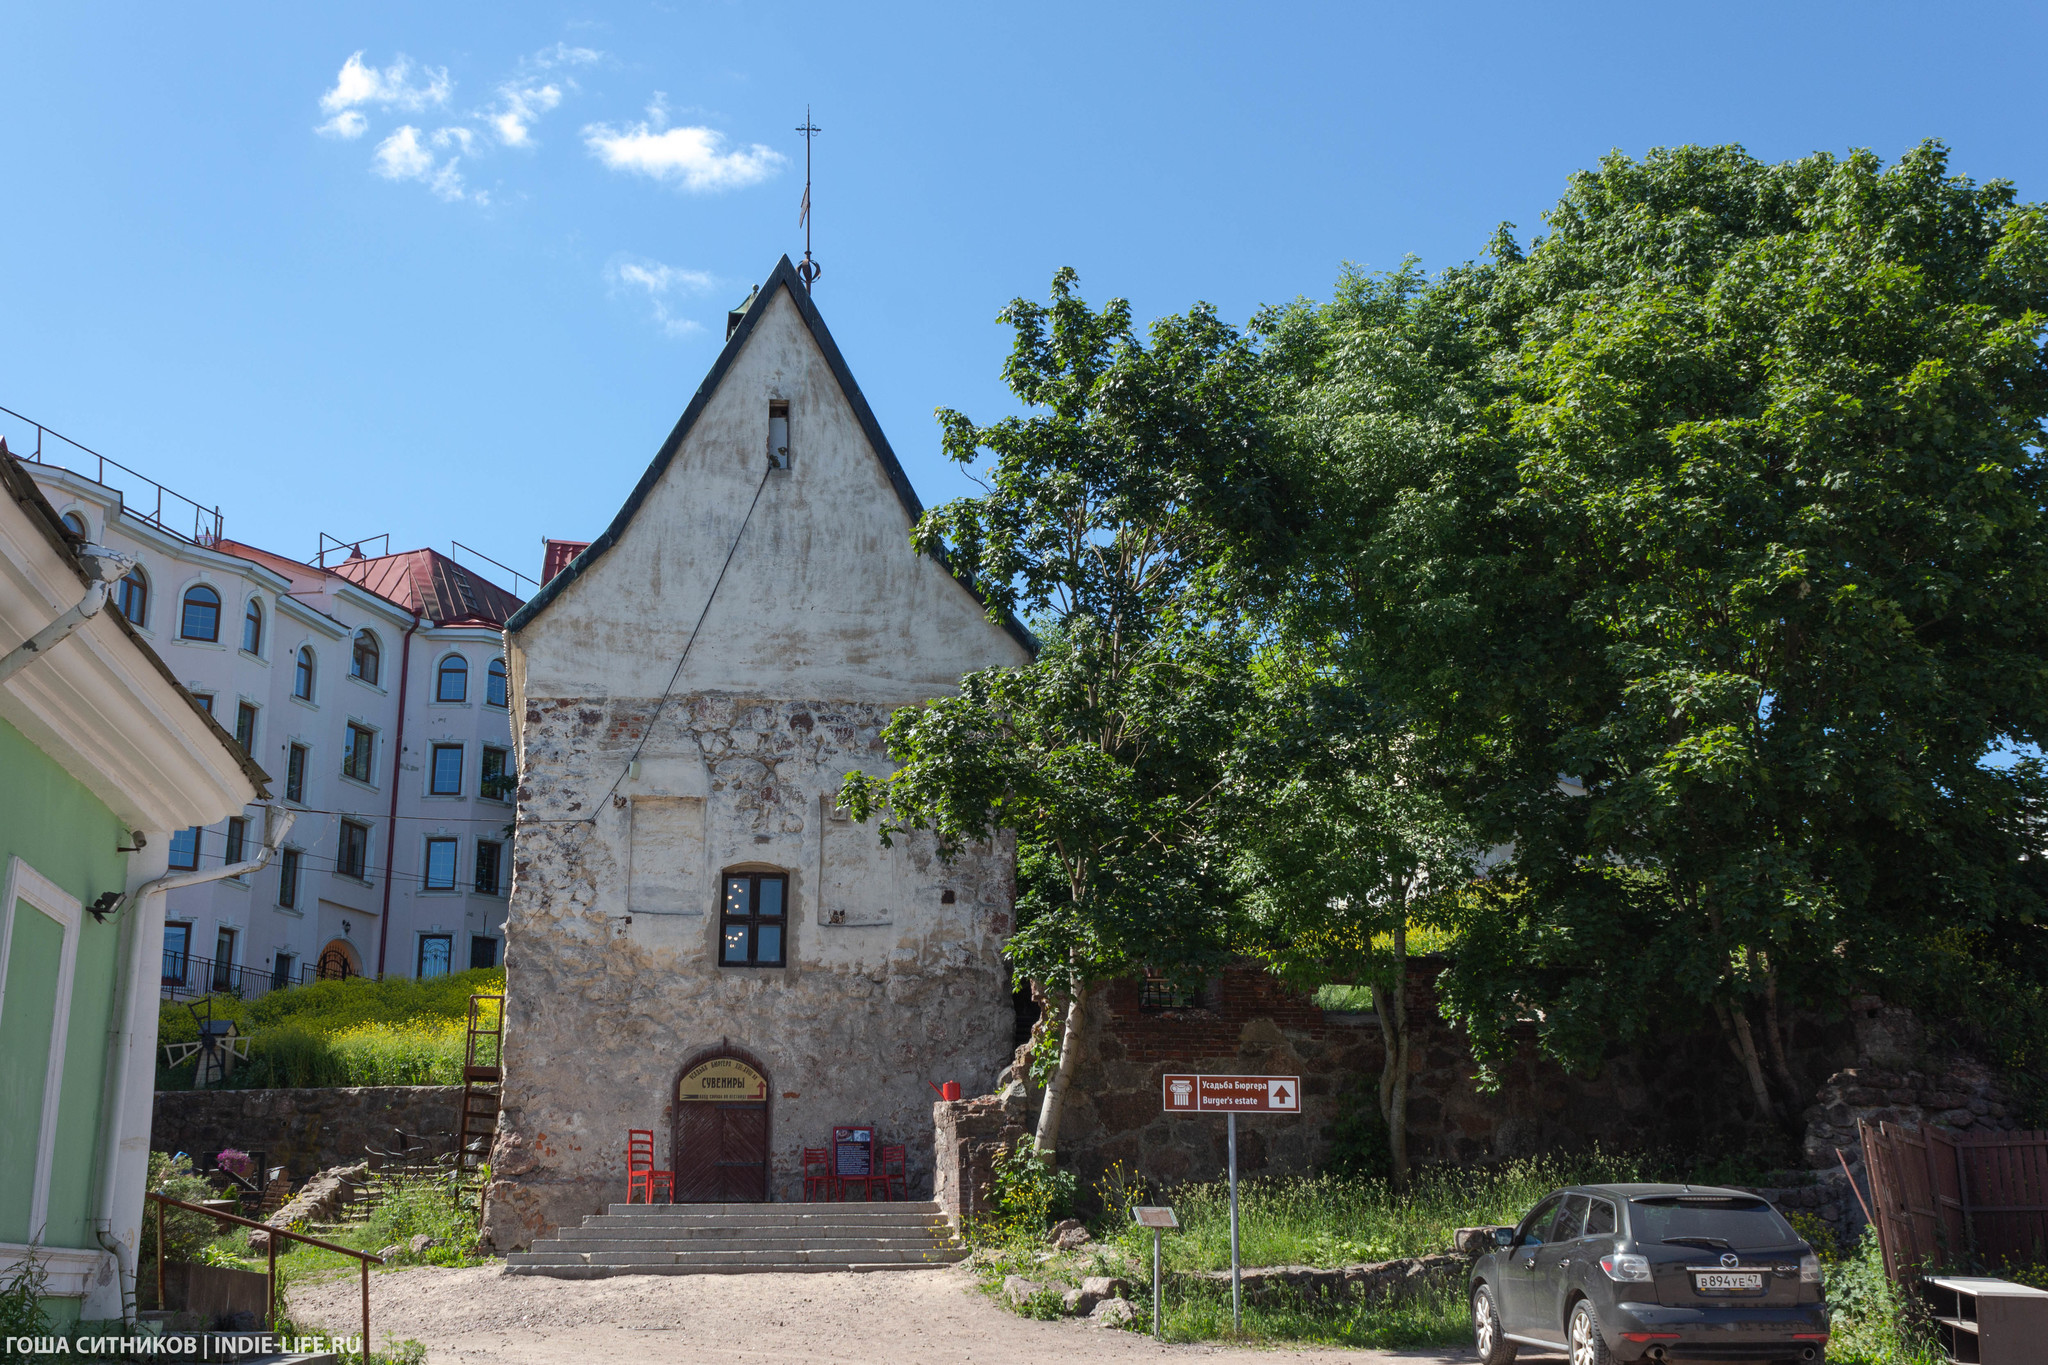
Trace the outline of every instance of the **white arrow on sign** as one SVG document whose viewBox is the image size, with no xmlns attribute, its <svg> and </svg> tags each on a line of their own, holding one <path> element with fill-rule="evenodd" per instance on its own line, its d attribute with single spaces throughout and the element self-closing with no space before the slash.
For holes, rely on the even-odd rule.
<svg viewBox="0 0 2048 1365">
<path fill-rule="evenodd" d="M 1298 1108 L 1298 1097 L 1288 1081 L 1281 1080 L 1268 1081 L 1269 1107 L 1275 1110 L 1290 1110 Z"/>
</svg>

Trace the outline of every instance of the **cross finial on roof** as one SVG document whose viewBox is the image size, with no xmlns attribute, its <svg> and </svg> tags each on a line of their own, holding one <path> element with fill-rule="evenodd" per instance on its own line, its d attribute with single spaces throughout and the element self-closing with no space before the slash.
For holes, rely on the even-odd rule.
<svg viewBox="0 0 2048 1365">
<path fill-rule="evenodd" d="M 812 137 L 823 130 L 813 124 L 809 105 L 806 106 L 806 123 L 796 129 L 806 140 L 806 178 L 799 218 L 806 234 L 804 261 L 796 269 L 808 292 L 822 272 L 822 267 L 813 260 L 811 246 L 811 183 Z"/>
</svg>

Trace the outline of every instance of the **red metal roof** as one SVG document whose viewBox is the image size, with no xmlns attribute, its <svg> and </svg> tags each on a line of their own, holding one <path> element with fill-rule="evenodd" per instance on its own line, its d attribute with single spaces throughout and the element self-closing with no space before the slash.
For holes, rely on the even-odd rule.
<svg viewBox="0 0 2048 1365">
<path fill-rule="evenodd" d="M 544 584 L 567 566 L 569 562 L 589 546 L 590 542 L 581 542 L 565 540 L 546 539 L 541 582 Z"/>
<path fill-rule="evenodd" d="M 524 604 L 521 599 L 447 557 L 428 548 L 375 557 L 352 557 L 327 569 L 440 625 L 463 624 L 499 626 Z"/>
</svg>

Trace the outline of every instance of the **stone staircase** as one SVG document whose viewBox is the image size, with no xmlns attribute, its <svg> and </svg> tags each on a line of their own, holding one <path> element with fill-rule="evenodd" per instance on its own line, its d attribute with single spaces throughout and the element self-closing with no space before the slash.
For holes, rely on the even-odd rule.
<svg viewBox="0 0 2048 1365">
<path fill-rule="evenodd" d="M 858 1203 L 611 1205 L 606 1213 L 587 1217 L 581 1225 L 535 1241 L 530 1251 L 507 1254 L 505 1273 L 581 1279 L 638 1274 L 664 1274 L 910 1270 L 954 1263 L 966 1257 L 936 1203 L 926 1202 Z"/>
</svg>

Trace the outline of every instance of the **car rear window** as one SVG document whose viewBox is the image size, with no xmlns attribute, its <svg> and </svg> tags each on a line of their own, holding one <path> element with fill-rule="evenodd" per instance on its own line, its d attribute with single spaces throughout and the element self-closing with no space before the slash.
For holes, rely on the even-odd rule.
<svg viewBox="0 0 2048 1365">
<path fill-rule="evenodd" d="M 1662 1242 L 1685 1238 L 1714 1239 L 1735 1248 L 1780 1246 L 1799 1241 L 1797 1235 L 1767 1203 L 1759 1199 L 1665 1196 L 1631 1201 L 1631 1230 L 1636 1241 Z"/>
</svg>

